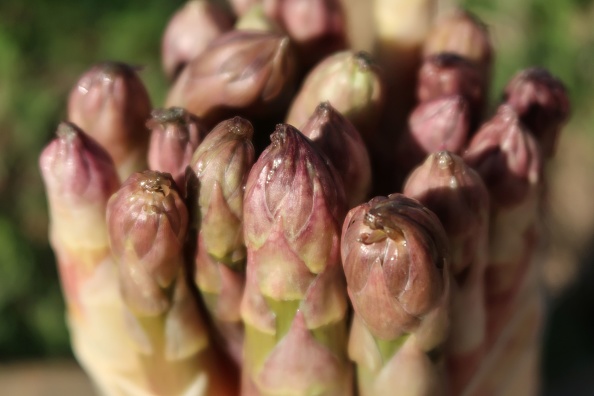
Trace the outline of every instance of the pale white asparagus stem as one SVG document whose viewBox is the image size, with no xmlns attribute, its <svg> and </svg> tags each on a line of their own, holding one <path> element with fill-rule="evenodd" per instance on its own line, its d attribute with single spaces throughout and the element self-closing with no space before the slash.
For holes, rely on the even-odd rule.
<svg viewBox="0 0 594 396">
<path fill-rule="evenodd" d="M 423 43 L 433 23 L 437 2 L 433 0 L 374 0 L 373 5 L 373 28 L 375 32 L 375 39 L 373 55 L 384 74 L 386 89 L 385 107 L 380 120 L 377 137 L 372 146 L 372 157 L 374 172 L 377 180 L 395 179 L 388 182 L 376 183 L 374 193 L 385 195 L 401 190 L 401 179 L 392 177 L 392 170 L 398 167 L 394 151 L 400 136 L 405 130 L 407 117 L 415 103 L 415 93 L 418 70 L 421 64 Z"/>
<path fill-rule="evenodd" d="M 115 166 L 109 155 L 102 147 L 73 124 L 63 123 L 58 128 L 57 137 L 45 148 L 39 160 L 48 198 L 50 219 L 50 242 L 55 252 L 63 291 L 67 307 L 67 321 L 72 345 L 75 356 L 95 384 L 100 394 L 120 396 L 131 395 L 148 395 L 136 374 L 141 364 L 133 344 L 127 333 L 124 318 L 124 305 L 119 293 L 117 269 L 111 257 L 105 218 L 105 213 L 108 197 L 118 189 L 119 181 Z"/>
<path fill-rule="evenodd" d="M 464 388 L 480 365 L 487 345 L 484 277 L 488 254 L 489 199 L 487 190 L 481 178 L 476 172 L 466 165 L 461 157 L 446 151 L 441 151 L 429 155 L 422 165 L 416 168 L 409 177 L 404 187 L 404 194 L 418 200 L 435 213 L 442 223 L 448 236 L 452 259 L 451 269 L 454 280 L 451 291 L 452 299 L 452 322 L 451 333 L 446 349 L 446 358 L 450 394 L 458 395 Z"/>
</svg>

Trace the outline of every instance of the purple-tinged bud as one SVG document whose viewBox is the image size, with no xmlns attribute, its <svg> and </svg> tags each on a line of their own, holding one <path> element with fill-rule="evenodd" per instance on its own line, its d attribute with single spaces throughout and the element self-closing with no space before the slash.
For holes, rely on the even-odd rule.
<svg viewBox="0 0 594 396">
<path fill-rule="evenodd" d="M 39 163 L 46 191 L 49 208 L 50 223 L 49 238 L 56 257 L 63 291 L 72 318 L 85 316 L 88 309 L 83 301 L 88 294 L 84 289 L 99 268 L 109 265 L 109 247 L 105 217 L 105 212 L 108 199 L 119 187 L 119 179 L 113 161 L 102 147 L 73 124 L 64 122 L 58 126 L 56 138 L 47 145 L 40 156 Z"/>
<path fill-rule="evenodd" d="M 198 228 L 203 238 L 204 247 L 209 255 L 215 260 L 223 263 L 236 270 L 244 270 L 246 254 L 243 238 L 243 198 L 248 175 L 254 162 L 255 153 L 251 140 L 253 136 L 253 127 L 249 121 L 240 117 L 235 117 L 218 124 L 203 141 L 193 155 L 191 166 L 199 181 L 198 192 L 198 205 L 200 213 Z"/>
<path fill-rule="evenodd" d="M 231 31 L 218 38 L 199 56 L 188 64 L 168 94 L 167 106 L 181 106 L 200 117 L 208 128 L 231 116 L 239 115 L 249 117 L 267 117 L 279 114 L 286 110 L 296 82 L 296 60 L 288 37 L 273 33 L 250 31 Z"/>
<path fill-rule="evenodd" d="M 482 126 L 471 141 L 464 155 L 464 160 L 481 175 L 490 193 L 493 205 L 502 206 L 512 206 L 524 200 L 527 195 L 532 193 L 535 186 L 540 184 L 542 180 L 543 165 L 540 150 L 535 139 L 520 121 L 517 114 L 510 105 L 502 104 L 492 118 Z"/>
<path fill-rule="evenodd" d="M 292 104 L 287 117 L 287 124 L 301 126 L 305 124 L 319 103 L 327 101 L 339 112 L 351 121 L 366 142 L 370 141 L 379 122 L 380 115 L 383 110 L 384 100 L 384 88 L 379 69 L 373 62 L 368 54 L 361 52 L 344 51 L 330 56 L 317 65 L 308 75 Z"/>
<path fill-rule="evenodd" d="M 448 242 L 444 229 L 436 215 L 417 201 L 400 194 L 393 194 L 388 197 L 377 197 L 351 210 L 347 216 L 343 226 L 341 251 L 349 294 L 356 314 L 360 316 L 373 336 L 383 340 L 394 340 L 404 334 L 414 332 L 424 317 L 443 304 L 443 297 L 448 294 L 449 261 Z"/>
<path fill-rule="evenodd" d="M 489 198 L 487 190 L 480 176 L 457 155 L 446 151 L 441 151 L 432 154 L 417 168 L 411 174 L 407 180 L 403 192 L 407 196 L 417 199 L 437 215 L 445 229 L 450 240 L 457 243 L 449 243 L 452 250 L 452 272 L 455 276 L 460 274 L 471 265 L 477 256 L 486 256 L 486 247 L 483 240 L 486 234 L 489 210 Z M 470 240 L 472 244 L 462 244 L 459 240 Z"/>
<path fill-rule="evenodd" d="M 467 11 L 459 9 L 454 13 L 438 21 L 426 39 L 423 52 L 425 57 L 445 52 L 457 54 L 474 62 L 479 66 L 482 75 L 485 80 L 489 78 L 492 65 L 494 52 L 490 37 L 489 32 L 485 24 L 476 17 Z"/>
<path fill-rule="evenodd" d="M 451 271 L 456 282 L 452 290 L 451 321 L 452 328 L 447 347 L 447 360 L 450 395 L 460 394 L 471 380 L 484 356 L 487 343 L 487 321 L 485 303 L 485 270 L 488 258 L 489 216 L 489 194 L 480 176 L 464 162 L 462 158 L 445 150 L 429 156 L 425 162 L 412 172 L 406 183 L 403 192 L 408 196 L 417 199 L 435 213 L 443 225 L 448 238 L 451 255 Z"/>
<path fill-rule="evenodd" d="M 201 124 L 200 120 L 182 108 L 173 107 L 168 109 L 154 109 L 151 114 L 152 118 L 147 123 L 147 127 L 151 132 L 151 137 L 148 155 L 148 164 L 150 169 L 171 174 L 179 190 L 183 194 L 185 187 L 185 169 L 190 163 L 193 153 L 206 135 L 207 131 Z"/>
<path fill-rule="evenodd" d="M 408 128 L 399 148 L 401 165 L 407 173 L 424 160 L 428 154 L 440 151 L 448 151 L 453 153 L 460 154 L 466 145 L 469 131 L 470 116 L 467 101 L 461 96 L 456 95 L 438 98 L 419 104 L 409 117 Z"/>
<path fill-rule="evenodd" d="M 505 88 L 504 101 L 513 107 L 518 114 L 521 120 L 534 135 L 539 143 L 544 157 L 549 158 L 554 155 L 558 139 L 561 129 L 568 119 L 570 112 L 570 101 L 565 87 L 562 82 L 553 76 L 546 69 L 534 67 L 524 70 L 515 75 Z"/>
<path fill-rule="evenodd" d="M 453 53 L 439 53 L 428 57 L 424 60 L 420 69 L 418 77 L 417 95 L 419 102 L 425 102 L 443 96 L 460 95 L 468 101 L 472 118 L 478 120 L 482 114 L 484 109 L 486 98 L 486 81 L 475 63 L 463 57 Z"/>
<path fill-rule="evenodd" d="M 56 137 L 43 151 L 40 157 L 40 166 L 46 187 L 50 197 L 58 197 L 67 206 L 73 206 L 98 202 L 107 200 L 117 188 L 119 184 L 113 161 L 105 149 L 76 126 L 68 122 L 63 122 L 57 127 Z"/>
<path fill-rule="evenodd" d="M 340 177 L 333 168 L 319 153 L 311 141 L 290 125 L 279 124 L 271 137 L 272 142 L 253 166 L 248 179 L 244 201 L 244 235 L 248 253 L 248 290 L 251 277 L 256 277 L 259 293 L 279 301 L 304 299 L 316 277 L 325 272 L 334 273 L 340 266 L 340 227 L 346 208 L 344 193 Z M 251 306 L 250 298 L 244 297 L 244 320 L 253 321 L 255 307 Z M 318 307 L 324 315 L 327 308 Z M 250 265 L 254 274 L 250 277 Z M 307 321 L 314 320 L 308 314 Z"/>
<path fill-rule="evenodd" d="M 123 63 L 113 62 L 105 62 L 96 65 L 86 72 L 80 79 L 70 93 L 68 104 L 68 118 L 101 144 L 113 158 L 121 180 L 125 179 L 133 172 L 146 169 L 146 155 L 149 138 L 145 125 L 146 121 L 150 116 L 151 104 L 148 93 L 134 68 Z"/>
<path fill-rule="evenodd" d="M 264 11 L 269 18 L 277 23 L 282 30 L 290 37 L 298 49 L 300 63 L 307 68 L 317 63 L 326 56 L 338 51 L 345 49 L 347 45 L 345 16 L 341 1 L 337 0 L 263 0 Z"/>
<path fill-rule="evenodd" d="M 303 134 L 312 140 L 317 147 L 328 157 L 342 178 L 344 185 L 349 207 L 353 207 L 366 200 L 371 188 L 371 168 L 369 155 L 366 147 L 360 135 L 351 122 L 327 102 L 323 102 L 317 106 L 315 111 L 302 129 Z"/>
<path fill-rule="evenodd" d="M 246 287 L 242 303 L 241 312 L 246 328 L 244 355 L 246 378 L 244 390 L 251 385 L 258 394 L 287 394 L 287 383 L 293 384 L 295 375 L 301 383 L 295 386 L 306 395 L 315 393 L 349 395 L 352 387 L 349 363 L 346 358 L 346 316 L 348 305 L 340 263 L 340 228 L 346 208 L 342 182 L 331 164 L 315 147 L 311 141 L 290 125 L 280 124 L 271 136 L 272 143 L 262 154 L 251 170 L 246 187 L 244 203 L 244 234 L 247 250 Z M 304 376 L 294 373 L 294 368 L 305 363 L 305 355 L 316 357 L 329 365 L 313 376 Z M 308 348 L 298 355 L 295 362 L 287 361 L 296 348 Z M 279 375 L 289 379 L 279 382 Z M 308 334 L 316 337 L 303 337 Z"/>
<path fill-rule="evenodd" d="M 107 209 L 107 219 L 112 252 L 119 264 L 120 285 L 124 301 L 135 314 L 142 316 L 155 316 L 165 313 L 172 304 L 171 287 L 183 265 L 183 247 L 188 227 L 188 212 L 182 199 L 177 191 L 173 180 L 169 174 L 152 171 L 132 174 L 109 201 Z"/>
<path fill-rule="evenodd" d="M 190 0 L 173 15 L 166 28 L 162 42 L 162 64 L 166 75 L 170 80 L 174 80 L 187 63 L 202 53 L 211 42 L 225 32 L 233 29 L 232 17 L 215 3 L 207 0 Z"/>
</svg>

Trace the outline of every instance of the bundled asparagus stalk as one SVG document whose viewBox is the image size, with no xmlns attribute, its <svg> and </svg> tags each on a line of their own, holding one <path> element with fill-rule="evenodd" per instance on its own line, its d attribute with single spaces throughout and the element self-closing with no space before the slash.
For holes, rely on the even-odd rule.
<svg viewBox="0 0 594 396">
<path fill-rule="evenodd" d="M 480 129 L 472 140 L 464 157 L 466 162 L 478 172 L 486 183 L 490 195 L 491 209 L 489 260 L 486 272 L 486 292 L 490 341 L 494 342 L 510 316 L 519 293 L 529 277 L 526 276 L 532 261 L 538 234 L 538 218 L 540 198 L 542 191 L 542 160 L 537 142 L 519 121 L 517 114 L 509 105 L 502 105 L 495 116 Z"/>
<path fill-rule="evenodd" d="M 337 51 L 345 50 L 347 46 L 346 24 L 342 1 L 338 0 L 262 0 L 264 14 L 277 24 L 279 28 L 288 35 L 295 44 L 299 55 L 299 60 L 304 69 L 308 69 L 325 57 Z"/>
<path fill-rule="evenodd" d="M 328 57 L 320 63 L 309 73 L 291 105 L 286 122 L 301 128 L 307 121 L 318 105 L 322 102 L 328 101 L 333 107 L 350 121 L 361 134 L 365 142 L 370 143 L 377 127 L 380 114 L 383 110 L 385 92 L 379 70 L 368 54 L 361 52 L 343 51 Z"/>
<path fill-rule="evenodd" d="M 163 35 L 162 46 L 162 66 L 167 77 L 172 81 L 178 76 L 187 63 L 201 54 L 212 41 L 232 28 L 232 17 L 228 14 L 215 3 L 207 0 L 189 0 L 172 16 Z"/>
<path fill-rule="evenodd" d="M 470 129 L 474 130 L 482 118 L 486 102 L 487 81 L 480 71 L 480 67 L 474 62 L 469 59 L 454 53 L 444 52 L 426 57 L 423 62 L 418 74 L 417 95 L 419 102 L 427 102 L 442 97 L 453 95 L 459 95 L 464 98 L 468 105 L 470 117 Z"/>
<path fill-rule="evenodd" d="M 147 126 L 151 133 L 148 156 L 148 164 L 151 169 L 171 174 L 181 194 L 185 194 L 185 172 L 196 149 L 207 133 L 198 118 L 179 107 L 175 107 L 167 109 L 158 109 L 151 111 L 152 118 L 147 122 Z"/>
<path fill-rule="evenodd" d="M 500 111 L 478 131 L 464 154 L 465 165 L 460 157 L 484 111 L 493 53 L 487 29 L 474 17 L 461 11 L 438 22 L 425 41 L 436 6 L 434 1 L 381 0 L 365 6 L 375 19 L 377 67 L 368 54 L 346 49 L 345 24 L 353 26 L 353 7 L 334 0 L 234 1 L 242 31 L 230 31 L 231 18 L 206 0 L 192 0 L 173 17 L 163 40 L 163 65 L 169 79 L 175 79 L 166 106 L 184 106 L 151 111 L 147 93 L 132 67 L 117 63 L 100 64 L 87 72 L 70 95 L 69 116 L 98 140 L 105 150 L 71 124 L 64 124 L 41 158 L 52 218 L 51 241 L 58 257 L 75 352 L 104 395 L 239 395 L 237 365 L 241 366 L 242 395 L 348 395 L 354 392 L 350 358 L 357 366 L 357 388 L 360 395 L 477 395 L 528 394 L 536 390 L 537 343 L 529 340 L 540 332 L 542 317 L 535 266 L 530 264 L 538 236 L 537 220 L 543 194 L 541 146 L 548 159 L 570 110 L 563 84 L 541 69 L 524 70 L 508 84 Z M 400 193 L 367 201 L 373 176 L 375 193 L 389 194 L 399 190 L 403 176 L 424 160 Z M 268 144 L 261 132 L 284 119 L 304 130 L 280 123 L 271 137 L 272 142 L 254 165 L 255 154 Z M 170 173 L 134 173 L 117 193 L 119 179 L 146 168 L 147 150 L 149 168 Z M 506 381 L 513 370 L 530 373 L 527 380 Z M 347 290 L 355 311 L 349 336 Z M 295 97 L 300 75 L 327 54 L 307 75 Z M 418 105 L 411 114 L 415 83 Z M 222 340 L 234 363 L 217 345 Z M 108 235 L 117 264 L 109 257 Z M 344 221 L 345 208 L 357 205 Z"/>
<path fill-rule="evenodd" d="M 240 314 L 240 305 L 245 283 L 245 270 L 246 250 L 243 237 L 243 202 L 245 186 L 248 174 L 254 162 L 254 149 L 252 144 L 253 128 L 249 121 L 238 117 L 222 122 L 215 127 L 198 148 L 192 158 L 191 167 L 198 182 L 196 191 L 192 191 L 189 195 L 194 198 L 190 205 L 197 205 L 198 211 L 194 225 L 197 231 L 197 250 L 195 260 L 195 281 L 212 316 L 219 331 L 225 339 L 226 347 L 237 363 L 241 363 L 241 353 L 243 345 L 243 327 Z"/>
<path fill-rule="evenodd" d="M 235 115 L 254 117 L 274 117 L 285 112 L 295 87 L 296 69 L 294 50 L 287 37 L 274 33 L 250 31 L 231 31 L 219 37 L 199 56 L 190 62 L 170 89 L 166 102 L 166 106 L 179 106 L 200 117 L 209 129 L 221 121 Z"/>
<path fill-rule="evenodd" d="M 265 150 L 252 169 L 248 179 L 244 204 L 244 233 L 247 249 L 247 280 L 242 306 L 242 316 L 246 329 L 242 389 L 244 395 L 350 395 L 352 390 L 351 368 L 346 355 L 347 322 L 347 302 L 343 276 L 340 270 L 340 227 L 345 213 L 345 198 L 341 181 L 336 172 L 317 151 L 309 140 L 293 127 L 281 123 L 271 136 L 272 144 Z"/>
<path fill-rule="evenodd" d="M 484 83 L 488 84 L 491 75 L 494 53 L 493 47 L 487 27 L 475 16 L 465 10 L 459 9 L 456 11 L 440 19 L 437 22 L 428 34 L 424 43 L 423 52 L 423 56 L 429 56 L 441 53 L 452 53 L 466 58 L 475 63 L 478 67 Z"/>
<path fill-rule="evenodd" d="M 523 124 L 529 129 L 539 142 L 543 155 L 547 159 L 553 157 L 556 149 L 558 137 L 563 126 L 567 121 L 570 111 L 570 105 L 566 90 L 563 84 L 546 70 L 541 68 L 529 68 L 518 73 L 508 84 L 505 90 L 504 97 L 505 102 L 512 106 L 518 114 Z"/>
<path fill-rule="evenodd" d="M 145 125 L 146 120 L 150 117 L 151 105 L 148 93 L 136 72 L 132 67 L 123 63 L 113 62 L 105 62 L 94 66 L 82 76 L 70 93 L 68 104 L 68 118 L 97 141 L 105 148 L 114 161 L 121 180 L 125 180 L 131 173 L 146 169 L 146 153 L 149 141 L 149 137 Z"/>
<path fill-rule="evenodd" d="M 163 395 L 234 395 L 237 391 L 233 376 L 233 367 L 225 362 L 222 355 L 218 354 L 209 338 L 206 326 L 196 301 L 190 290 L 184 252 L 184 244 L 188 227 L 188 212 L 169 174 L 150 171 L 133 174 L 110 199 L 107 208 L 107 217 L 111 249 L 118 264 L 119 284 L 125 306 L 126 332 L 133 342 L 140 361 L 140 370 L 134 374 L 134 381 L 144 387 L 144 394 Z"/>
<path fill-rule="evenodd" d="M 443 370 L 443 348 L 449 333 L 450 263 L 447 238 L 444 230 L 436 215 L 415 200 L 397 193 L 388 197 L 378 197 L 351 210 L 344 221 L 341 252 L 348 286 L 348 291 L 355 313 L 349 341 L 349 356 L 356 362 L 359 394 L 363 396 L 374 396 L 400 394 L 413 396 L 446 394 L 445 377 Z"/>
<path fill-rule="evenodd" d="M 452 291 L 451 333 L 447 347 L 448 381 L 451 395 L 459 395 L 466 387 L 479 367 L 485 355 L 487 345 L 484 279 L 488 251 L 489 199 L 487 190 L 480 176 L 463 162 L 462 158 L 445 150 L 430 155 L 408 178 L 403 191 L 406 195 L 417 199 L 435 213 L 442 223 L 447 235 L 451 252 L 451 269 L 454 279 Z"/>
<path fill-rule="evenodd" d="M 303 134 L 311 139 L 322 152 L 329 158 L 341 177 L 347 196 L 348 207 L 351 208 L 361 203 L 367 198 L 371 188 L 371 166 L 367 149 L 360 135 L 351 122 L 327 102 L 322 102 L 315 111 L 302 129 Z"/>
<path fill-rule="evenodd" d="M 466 145 L 469 133 L 470 117 L 468 102 L 461 95 L 444 96 L 425 102 L 420 103 L 413 111 L 409 117 L 407 130 L 403 135 L 396 150 L 399 154 L 398 159 L 400 177 L 407 175 L 428 156 L 432 153 L 444 150 L 457 154 L 461 154 Z M 401 181 L 397 180 L 399 186 Z"/>
<path fill-rule="evenodd" d="M 134 376 L 140 365 L 133 346 L 128 337 L 124 320 L 124 306 L 119 294 L 116 266 L 111 259 L 105 215 L 108 198 L 118 189 L 119 181 L 114 163 L 105 150 L 73 124 L 63 123 L 58 127 L 57 136 L 44 150 L 40 158 L 40 165 L 46 188 L 50 215 L 50 241 L 57 258 L 60 277 L 67 306 L 67 321 L 74 352 L 78 360 L 93 379 L 99 393 L 109 395 L 132 395 L 138 388 Z"/>
</svg>

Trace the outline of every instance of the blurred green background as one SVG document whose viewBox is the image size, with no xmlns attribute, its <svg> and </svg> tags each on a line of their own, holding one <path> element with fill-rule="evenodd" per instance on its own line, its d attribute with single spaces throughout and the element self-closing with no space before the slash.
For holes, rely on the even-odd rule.
<svg viewBox="0 0 594 396">
<path fill-rule="evenodd" d="M 0 363 L 71 356 L 63 314 L 64 307 L 57 279 L 54 258 L 47 241 L 47 207 L 37 164 L 38 153 L 52 137 L 57 123 L 64 118 L 67 94 L 82 72 L 92 64 L 102 60 L 119 60 L 144 67 L 141 74 L 157 107 L 161 104 L 167 86 L 160 67 L 160 38 L 168 18 L 183 2 L 148 0 L 78 0 L 31 0 L 24 2 L 0 1 L 0 197 Z M 545 271 L 551 299 L 551 319 L 546 335 L 544 380 L 551 394 L 578 373 L 587 377 L 594 372 L 594 295 L 587 281 L 593 278 L 590 259 L 594 214 L 590 198 L 594 192 L 591 179 L 594 130 L 594 28 L 594 3 L 590 0 L 506 0 L 492 1 L 468 0 L 463 3 L 491 26 L 497 53 L 492 99 L 497 100 L 506 81 L 519 69 L 532 65 L 546 66 L 567 84 L 573 103 L 573 118 L 562 141 L 558 158 L 550 169 L 552 214 L 549 220 L 551 253 Z"/>
</svg>

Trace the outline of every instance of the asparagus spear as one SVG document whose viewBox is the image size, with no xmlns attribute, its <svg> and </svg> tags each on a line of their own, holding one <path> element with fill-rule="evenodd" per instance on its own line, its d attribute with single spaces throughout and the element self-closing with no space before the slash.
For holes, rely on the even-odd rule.
<svg viewBox="0 0 594 396">
<path fill-rule="evenodd" d="M 339 112 L 349 119 L 360 133 L 367 144 L 371 142 L 377 126 L 379 117 L 383 109 L 384 93 L 382 78 L 378 69 L 368 54 L 361 52 L 343 51 L 330 56 L 317 65 L 308 75 L 293 102 L 286 120 L 288 124 L 300 127 L 305 124 L 319 103 L 327 101 Z"/>
<path fill-rule="evenodd" d="M 477 17 L 469 12 L 462 9 L 459 9 L 449 15 L 440 19 L 429 33 L 424 44 L 423 52 L 424 56 L 428 56 L 445 52 L 454 53 L 464 57 L 476 63 L 479 68 L 485 82 L 488 82 L 490 78 L 494 54 L 489 32 L 485 24 Z"/>
<path fill-rule="evenodd" d="M 510 106 L 505 104 L 500 106 L 493 118 L 482 126 L 472 140 L 464 157 L 465 161 L 481 175 L 489 191 L 491 207 L 489 259 L 486 272 L 486 289 L 490 343 L 495 340 L 511 314 L 521 289 L 525 285 L 538 237 L 538 217 L 542 184 L 542 159 L 538 145 L 534 138 L 520 122 L 516 113 Z"/>
<path fill-rule="evenodd" d="M 105 62 L 96 65 L 84 73 L 70 93 L 68 101 L 68 119 L 77 125 L 102 145 L 112 157 L 121 180 L 125 180 L 131 173 L 146 169 L 146 155 L 149 138 L 145 125 L 146 120 L 150 117 L 151 105 L 149 95 L 134 68 L 123 63 L 113 62 Z"/>
<path fill-rule="evenodd" d="M 342 2 L 338 0 L 263 0 L 263 8 L 266 15 L 272 20 L 289 36 L 296 46 L 299 61 L 304 69 L 308 69 L 325 57 L 337 51 L 344 50 L 347 46 L 345 17 Z"/>
<path fill-rule="evenodd" d="M 453 53 L 439 53 L 425 58 L 419 71 L 417 89 L 417 97 L 420 102 L 424 102 L 444 96 L 459 95 L 465 98 L 468 103 L 471 120 L 471 130 L 478 126 L 484 112 L 486 101 L 487 82 L 476 64 L 468 59 Z"/>
<path fill-rule="evenodd" d="M 486 346 L 486 315 L 484 282 L 485 268 L 487 263 L 488 247 L 489 196 L 486 187 L 478 174 L 464 163 L 461 157 L 446 151 L 442 151 L 430 155 L 409 177 L 404 187 L 403 193 L 408 196 L 417 199 L 435 213 L 442 223 L 448 237 L 451 254 L 451 269 L 454 279 L 451 292 L 452 300 L 452 320 L 451 335 L 446 349 L 450 395 L 459 395 L 469 383 L 484 358 Z"/>
<path fill-rule="evenodd" d="M 435 214 L 415 200 L 399 194 L 394 194 L 387 197 L 377 197 L 351 210 L 348 214 L 343 225 L 341 253 L 350 297 L 355 313 L 349 341 L 349 356 L 356 362 L 359 394 L 363 396 L 400 395 L 436 395 L 445 394 L 442 352 L 448 335 L 449 321 L 449 255 L 445 231 Z"/>
<path fill-rule="evenodd" d="M 373 54 L 381 68 L 385 71 L 386 91 L 386 110 L 383 114 L 380 131 L 381 139 L 387 147 L 394 147 L 396 139 L 406 122 L 406 117 L 414 105 L 415 86 L 417 73 L 421 62 L 421 52 L 423 43 L 434 19 L 438 1 L 434 0 L 375 0 L 372 5 L 373 11 L 373 17 L 372 28 L 375 32 L 375 42 Z M 380 155 L 387 158 L 394 155 L 389 149 Z M 388 162 L 384 166 L 392 167 L 394 165 Z"/>
<path fill-rule="evenodd" d="M 191 167 L 198 181 L 194 204 L 199 208 L 195 226 L 197 230 L 197 253 L 195 259 L 195 281 L 218 328 L 225 340 L 227 349 L 239 364 L 243 343 L 243 326 L 241 322 L 240 307 L 245 281 L 245 270 L 246 250 L 243 237 L 243 202 L 245 186 L 248 174 L 254 162 L 254 149 L 252 144 L 253 128 L 249 121 L 238 117 L 219 123 L 205 139 L 193 155 Z"/>
<path fill-rule="evenodd" d="M 432 153 L 445 150 L 460 155 L 466 145 L 469 132 L 470 116 L 468 103 L 462 96 L 453 95 L 440 97 L 429 101 L 420 103 L 414 110 L 409 117 L 407 129 L 401 138 L 397 149 L 400 174 L 393 172 L 397 176 L 404 177 L 417 166 L 422 163 L 426 156 Z M 394 184 L 401 185 L 401 180 L 396 180 Z"/>
<path fill-rule="evenodd" d="M 513 107 L 526 127 L 533 133 L 540 145 L 544 158 L 550 158 L 554 156 L 560 131 L 567 121 L 570 111 L 570 105 L 568 95 L 563 83 L 550 74 L 546 69 L 538 68 L 529 68 L 516 74 L 508 84 L 504 94 L 504 101 Z"/>
<path fill-rule="evenodd" d="M 272 143 L 263 153 L 253 167 L 248 178 L 244 202 L 244 233 L 247 249 L 247 280 L 241 311 L 246 330 L 244 353 L 243 395 L 350 395 L 352 390 L 351 368 L 346 355 L 347 330 L 346 325 L 347 302 L 344 282 L 340 266 L 340 227 L 345 211 L 345 198 L 340 179 L 336 172 L 315 149 L 312 142 L 291 126 L 280 123 L 271 137 Z"/>
<path fill-rule="evenodd" d="M 120 185 L 114 162 L 102 147 L 73 124 L 63 122 L 58 128 L 56 137 L 43 151 L 40 157 L 40 166 L 47 194 L 50 218 L 50 242 L 56 255 L 59 273 L 67 308 L 67 321 L 72 345 L 76 358 L 96 385 L 99 393 L 107 395 L 140 395 L 133 376 L 139 364 L 133 345 L 127 337 L 123 313 L 123 303 L 119 294 L 116 265 L 111 260 L 105 216 L 107 201 Z"/>
<path fill-rule="evenodd" d="M 150 169 L 170 173 L 175 181 L 180 193 L 184 196 L 185 188 L 185 172 L 194 152 L 207 133 L 206 129 L 202 125 L 199 119 L 182 108 L 173 107 L 168 109 L 156 109 L 152 111 L 151 118 L 147 123 L 147 127 L 150 131 L 151 136 L 148 155 L 148 164 Z"/>
<path fill-rule="evenodd" d="M 111 250 L 118 264 L 120 288 L 126 308 L 127 333 L 133 341 L 141 363 L 141 371 L 137 373 L 138 379 L 146 388 L 145 392 L 154 395 L 235 395 L 237 391 L 232 366 L 227 364 L 217 352 L 209 337 L 205 323 L 196 301 L 190 290 L 184 256 L 184 248 L 189 220 L 186 207 L 178 193 L 171 175 L 152 171 L 133 174 L 110 199 L 107 208 L 107 218 Z"/>
<path fill-rule="evenodd" d="M 209 44 L 215 39 L 232 28 L 232 17 L 215 2 L 204 0 L 189 0 L 174 14 L 168 23 L 163 36 L 162 45 L 162 65 L 167 77 L 173 82 L 187 63 L 202 53 Z"/>
<path fill-rule="evenodd" d="M 178 78 L 168 94 L 166 105 L 183 107 L 200 117 L 209 129 L 213 127 L 219 122 L 232 116 L 239 115 L 249 117 L 268 117 L 283 116 L 295 87 L 296 67 L 293 49 L 287 37 L 274 33 L 251 31 L 231 31 L 218 38 L 199 56 L 190 62 Z"/>
<path fill-rule="evenodd" d="M 312 140 L 316 145 L 331 161 L 341 176 L 347 195 L 347 200 L 349 207 L 353 207 L 363 202 L 368 196 L 371 186 L 371 166 L 367 149 L 360 135 L 351 122 L 341 114 L 328 102 L 321 102 L 302 129 L 303 134 Z"/>
</svg>

